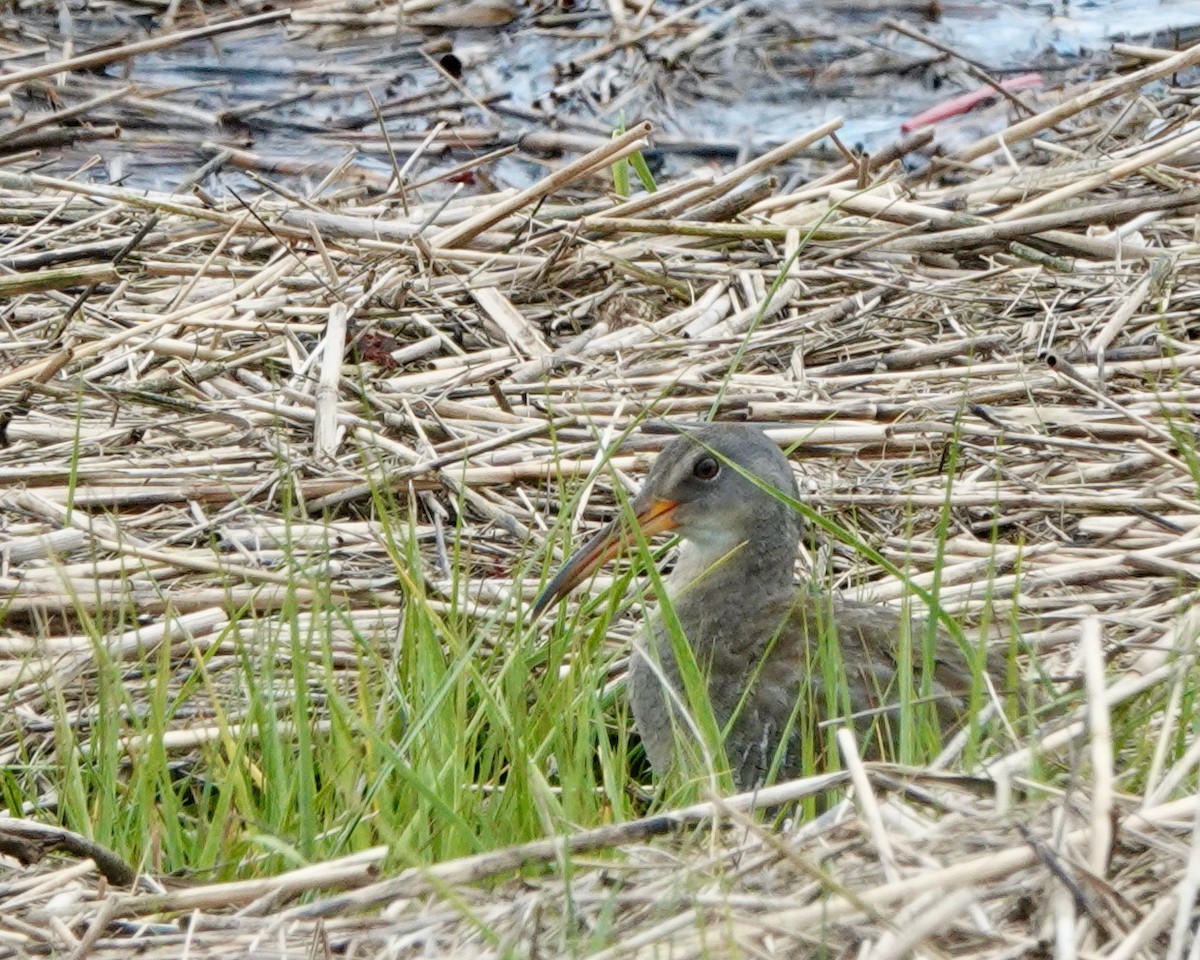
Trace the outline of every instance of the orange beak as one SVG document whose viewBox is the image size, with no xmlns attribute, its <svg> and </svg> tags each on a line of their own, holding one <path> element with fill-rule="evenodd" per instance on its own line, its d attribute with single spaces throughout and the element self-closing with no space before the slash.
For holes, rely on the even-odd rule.
<svg viewBox="0 0 1200 960">
<path fill-rule="evenodd" d="M 604 526 L 596 535 L 570 557 L 535 601 L 532 612 L 534 618 L 538 617 L 546 608 L 560 600 L 597 568 L 618 554 L 622 548 L 635 541 L 633 530 L 625 521 L 625 517 L 618 517 Z M 647 496 L 644 490 L 631 504 L 634 520 L 645 538 L 649 538 L 658 533 L 675 529 L 679 525 L 673 516 L 679 502 Z"/>
</svg>

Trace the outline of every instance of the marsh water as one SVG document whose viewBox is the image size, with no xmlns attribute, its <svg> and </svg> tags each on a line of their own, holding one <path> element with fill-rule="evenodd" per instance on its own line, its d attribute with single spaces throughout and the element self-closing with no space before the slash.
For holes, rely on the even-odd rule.
<svg viewBox="0 0 1200 960">
<path fill-rule="evenodd" d="M 651 162 L 666 173 L 697 164 L 722 164 L 775 145 L 834 117 L 843 117 L 842 142 L 871 151 L 897 139 L 901 122 L 933 104 L 979 86 L 973 67 L 999 80 L 1035 71 L 1046 89 L 1092 70 L 1111 69 L 1113 42 L 1172 48 L 1200 33 L 1198 0 L 1100 0 L 1066 3 L 1019 0 L 919 0 L 915 2 L 714 2 L 687 14 L 682 28 L 641 38 L 632 12 L 623 28 L 629 42 L 618 46 L 607 2 L 591 2 L 512 5 L 510 22 L 481 28 L 418 26 L 381 8 L 305 20 L 304 7 L 293 7 L 293 21 L 193 42 L 111 64 L 82 81 L 76 76 L 60 90 L 72 102 L 131 85 L 132 93 L 90 113 L 87 122 L 120 124 L 120 137 L 74 145 L 47 159 L 45 169 L 138 187 L 173 190 L 222 149 L 236 151 L 237 161 L 201 179 L 204 188 L 218 192 L 259 187 L 252 176 L 307 191 L 332 173 L 380 188 L 434 128 L 438 132 L 407 178 L 433 180 L 471 158 L 508 145 L 520 148 L 464 175 L 497 185 L 523 185 L 544 174 L 547 164 L 606 138 L 621 124 L 649 118 L 657 127 Z M 68 32 L 75 51 L 170 32 L 152 8 L 113 2 L 102 16 L 81 8 L 69 17 L 25 13 L 0 19 L 9 50 L 29 49 L 31 37 L 49 37 L 52 60 Z M 1004 103 L 949 123 L 939 134 L 944 146 L 1004 123 Z M 8 56 L 6 72 L 39 63 L 39 58 Z M 684 11 L 684 5 L 657 0 L 654 14 Z M 889 21 L 898 21 L 937 46 L 891 29 Z M 17 121 L 27 115 L 18 98 L 11 111 Z M 712 28 L 699 43 L 691 31 Z"/>
</svg>

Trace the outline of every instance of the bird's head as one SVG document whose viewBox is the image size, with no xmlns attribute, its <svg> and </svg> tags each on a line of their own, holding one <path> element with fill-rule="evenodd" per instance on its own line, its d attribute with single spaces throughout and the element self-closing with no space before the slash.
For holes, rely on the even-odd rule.
<svg viewBox="0 0 1200 960">
<path fill-rule="evenodd" d="M 708 554 L 719 556 L 745 543 L 751 548 L 765 536 L 794 551 L 799 531 L 799 518 L 777 495 L 799 498 L 796 481 L 786 457 L 759 428 L 744 424 L 716 423 L 679 435 L 663 449 L 629 508 L 644 538 L 670 530 Z M 534 604 L 534 616 L 561 598 L 636 538 L 631 527 L 623 515 L 607 524 L 565 563 Z"/>
</svg>

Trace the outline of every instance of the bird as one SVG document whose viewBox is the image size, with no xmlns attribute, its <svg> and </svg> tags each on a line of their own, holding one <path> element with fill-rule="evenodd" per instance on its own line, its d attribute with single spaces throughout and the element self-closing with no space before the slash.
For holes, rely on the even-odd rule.
<svg viewBox="0 0 1200 960">
<path fill-rule="evenodd" d="M 677 558 L 663 585 L 673 618 L 659 611 L 633 646 L 627 676 L 627 694 L 634 722 L 655 777 L 664 777 L 678 754 L 686 692 L 673 638 L 681 630 L 706 687 L 714 719 L 725 734 L 724 747 L 735 787 L 753 791 L 772 777 L 782 780 L 801 775 L 806 755 L 811 766 L 818 725 L 834 716 L 880 720 L 897 707 L 902 653 L 909 650 L 912 688 L 935 703 L 937 721 L 945 730 L 961 720 L 979 683 L 959 645 L 938 631 L 932 657 L 923 654 L 924 620 L 911 620 L 890 607 L 849 600 L 795 581 L 794 566 L 805 523 L 792 505 L 800 494 L 788 458 L 759 427 L 745 423 L 715 422 L 681 432 L 663 448 L 630 506 L 632 519 L 645 539 L 670 531 L 682 540 Z M 569 557 L 537 598 L 532 609 L 535 619 L 638 537 L 625 516 L 618 516 Z M 992 674 L 1004 667 L 991 655 L 986 667 Z M 840 682 L 833 677 L 840 658 Z"/>
</svg>

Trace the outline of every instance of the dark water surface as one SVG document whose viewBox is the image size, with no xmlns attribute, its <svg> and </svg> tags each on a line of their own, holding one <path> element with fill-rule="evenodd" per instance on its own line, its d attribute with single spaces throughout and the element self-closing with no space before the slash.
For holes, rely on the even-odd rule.
<svg viewBox="0 0 1200 960">
<path fill-rule="evenodd" d="M 59 91 L 68 105 L 132 83 L 133 95 L 89 113 L 88 123 L 120 123 L 121 137 L 46 152 L 48 171 L 63 174 L 99 157 L 85 176 L 145 188 L 173 189 L 225 146 L 252 154 L 202 179 L 208 190 L 254 189 L 245 169 L 301 192 L 310 190 L 338 164 L 353 155 L 338 182 L 357 179 L 369 189 L 384 188 L 395 164 L 403 164 L 430 129 L 443 122 L 438 141 L 408 173 L 408 182 L 437 177 L 468 160 L 534 132 L 544 136 L 464 176 L 481 185 L 523 185 L 544 174 L 559 145 L 572 155 L 601 141 L 620 123 L 650 118 L 658 131 L 652 161 L 661 173 L 706 163 L 723 164 L 770 147 L 834 117 L 843 116 L 842 142 L 872 150 L 898 139 L 900 122 L 927 107 L 980 85 L 960 60 L 888 28 L 886 18 L 901 21 L 1000 78 L 1037 70 L 1047 86 L 1059 85 L 1071 70 L 1107 68 L 1114 39 L 1172 48 L 1200 29 L 1199 0 L 1093 0 L 1087 3 L 977 2 L 905 3 L 734 2 L 717 0 L 685 21 L 693 26 L 727 20 L 691 51 L 677 47 L 685 31 L 637 42 L 577 65 L 616 38 L 606 2 L 572 4 L 514 4 L 511 24 L 483 29 L 422 29 L 394 21 L 394 8 L 345 15 L 345 25 L 305 22 L 302 5 L 294 22 L 195 42 L 108 66 L 96 74 L 72 77 Z M 26 13 L 0 19 L 10 50 L 31 49 L 37 35 L 49 37 L 51 54 L 6 59 L 5 72 L 57 58 L 65 25 L 73 36 L 75 53 L 97 44 L 134 41 L 172 31 L 149 9 L 117 2 L 103 15 L 76 10 L 68 20 Z M 998 105 L 940 133 L 944 146 L 1003 124 L 1006 108 Z M 652 8 L 658 17 L 684 6 L 660 1 Z M 13 123 L 30 115 L 18 97 Z"/>
</svg>

